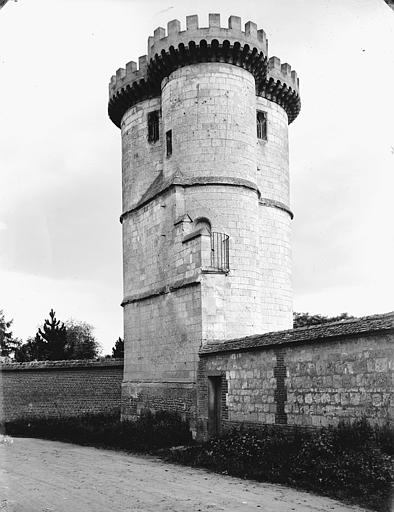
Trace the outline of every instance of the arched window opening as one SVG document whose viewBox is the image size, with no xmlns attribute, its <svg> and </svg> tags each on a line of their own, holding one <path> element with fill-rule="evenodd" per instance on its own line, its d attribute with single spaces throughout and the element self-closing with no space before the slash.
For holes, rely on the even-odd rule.
<svg viewBox="0 0 394 512">
<path fill-rule="evenodd" d="M 210 221 L 206 218 L 205 217 L 201 217 L 196 219 L 195 218 L 194 225 L 195 230 L 200 230 L 204 231 L 207 234 L 211 234 L 211 225 Z"/>
<path fill-rule="evenodd" d="M 256 121 L 257 125 L 257 138 L 261 140 L 267 140 L 267 113 L 263 111 L 257 111 Z"/>
<path fill-rule="evenodd" d="M 159 109 L 154 111 L 148 113 L 148 142 L 153 143 L 159 140 L 160 135 L 159 126 L 160 117 L 160 113 Z"/>
<path fill-rule="evenodd" d="M 226 234 L 212 231 L 211 221 L 205 217 L 199 217 L 194 220 L 193 225 L 194 233 L 198 232 L 201 234 L 210 236 L 210 256 L 209 269 L 212 271 L 219 271 L 227 273 L 229 272 L 229 236 Z"/>
</svg>

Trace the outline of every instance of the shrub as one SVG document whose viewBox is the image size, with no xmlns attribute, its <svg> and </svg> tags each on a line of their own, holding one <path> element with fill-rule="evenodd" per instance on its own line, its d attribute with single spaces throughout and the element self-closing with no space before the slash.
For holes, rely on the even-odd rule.
<svg viewBox="0 0 394 512">
<path fill-rule="evenodd" d="M 375 427 L 374 435 L 377 444 L 383 452 L 392 457 L 394 457 L 394 429 L 387 423 L 383 426 L 379 427 Z"/>
<path fill-rule="evenodd" d="M 45 418 L 33 420 L 19 420 L 5 424 L 5 433 L 50 439 L 143 452 L 147 452 L 179 445 L 190 445 L 182 448 L 166 451 L 169 461 L 207 468 L 219 472 L 240 477 L 289 485 L 361 504 L 382 512 L 389 512 L 392 487 L 394 481 L 393 458 L 393 430 L 387 425 L 383 427 L 371 427 L 365 419 L 352 423 L 342 423 L 337 427 L 329 427 L 314 431 L 293 430 L 291 434 L 275 427 L 264 427 L 258 431 L 233 430 L 203 444 L 193 446 L 188 425 L 178 414 L 161 411 L 154 414 L 148 411 L 134 422 L 129 421 L 121 422 L 115 415 L 86 415 L 69 418 Z"/>
<path fill-rule="evenodd" d="M 393 460 L 387 452 L 386 447 L 393 435 L 389 428 L 372 428 L 364 419 L 351 424 L 341 423 L 337 428 L 330 427 L 310 432 L 296 430 L 290 435 L 281 430 L 267 427 L 258 432 L 246 432 L 234 430 L 204 444 L 184 450 L 171 452 L 170 460 L 191 465 L 206 467 L 222 473 L 264 481 L 286 484 L 343 499 L 348 499 L 381 511 L 390 511 L 389 502 L 394 479 Z"/>
<path fill-rule="evenodd" d="M 10 435 L 34 437 L 72 442 L 85 445 L 96 445 L 115 448 L 119 448 L 134 451 L 148 451 L 191 442 L 191 436 L 187 422 L 182 420 L 180 416 L 174 413 L 160 411 L 155 414 L 147 412 L 135 421 L 127 421 L 121 422 L 119 418 L 111 414 L 101 414 L 95 415 L 89 414 L 73 417 L 45 418 L 18 420 L 5 424 L 5 432 Z"/>
<path fill-rule="evenodd" d="M 305 488 L 321 490 L 329 493 L 333 491 L 340 495 L 347 495 L 359 498 L 361 502 L 378 506 L 389 498 L 391 486 L 394 476 L 391 457 L 382 450 L 376 441 L 374 430 L 364 419 L 351 425 L 342 423 L 336 428 L 330 428 L 324 429 L 304 439 L 296 455 L 291 461 L 298 472 L 293 481 Z"/>
</svg>

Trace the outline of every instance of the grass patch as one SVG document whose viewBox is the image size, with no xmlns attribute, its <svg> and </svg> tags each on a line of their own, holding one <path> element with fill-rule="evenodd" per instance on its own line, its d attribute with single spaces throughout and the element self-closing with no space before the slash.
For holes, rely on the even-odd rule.
<svg viewBox="0 0 394 512">
<path fill-rule="evenodd" d="M 391 501 L 394 477 L 393 464 L 393 432 L 388 428 L 372 428 L 364 419 L 351 425 L 342 423 L 337 427 L 330 427 L 310 432 L 295 430 L 291 436 L 278 429 L 267 427 L 257 432 L 234 430 L 204 444 L 170 452 L 169 460 L 193 466 L 204 467 L 220 473 L 267 482 L 284 484 L 358 504 L 382 512 L 391 512 Z"/>
</svg>

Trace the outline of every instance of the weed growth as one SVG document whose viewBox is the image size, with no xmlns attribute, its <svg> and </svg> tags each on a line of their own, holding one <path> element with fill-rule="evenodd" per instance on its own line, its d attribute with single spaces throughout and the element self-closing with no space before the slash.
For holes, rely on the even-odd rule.
<svg viewBox="0 0 394 512">
<path fill-rule="evenodd" d="M 175 413 L 160 411 L 154 414 L 148 411 L 141 416 L 135 421 L 120 421 L 119 417 L 110 414 L 90 415 L 83 415 L 75 417 L 46 418 L 19 420 L 5 423 L 5 431 L 8 435 L 33 437 L 71 442 L 78 444 L 100 446 L 134 451 L 145 452 L 182 444 L 187 444 L 191 442 L 191 438 L 188 423 Z"/>
<path fill-rule="evenodd" d="M 393 432 L 388 428 L 373 428 L 364 419 L 351 424 L 342 423 L 337 427 L 330 427 L 315 431 L 294 430 L 291 435 L 281 430 L 268 427 L 255 432 L 251 431 L 233 430 L 204 444 L 181 450 L 173 450 L 170 455 L 170 460 L 188 465 L 204 467 L 222 473 L 255 480 L 289 485 L 357 503 L 384 512 L 389 512 L 394 478 L 392 451 Z"/>
</svg>

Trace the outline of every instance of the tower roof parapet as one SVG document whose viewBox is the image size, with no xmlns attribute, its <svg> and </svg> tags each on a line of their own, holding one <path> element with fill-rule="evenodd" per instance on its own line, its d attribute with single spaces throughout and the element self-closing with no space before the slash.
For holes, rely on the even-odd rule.
<svg viewBox="0 0 394 512">
<path fill-rule="evenodd" d="M 225 41 L 229 41 L 230 46 L 237 42 L 248 44 L 250 48 L 255 48 L 266 56 L 268 53 L 268 42 L 264 30 L 258 30 L 256 24 L 250 21 L 245 24 L 244 31 L 242 31 L 241 18 L 236 16 L 230 16 L 228 20 L 228 27 L 225 28 L 220 26 L 220 14 L 211 14 L 209 16 L 209 26 L 199 28 L 199 21 L 197 15 L 186 16 L 186 30 L 181 31 L 181 25 L 179 20 L 173 20 L 167 23 L 167 36 L 164 28 L 159 27 L 154 31 L 154 35 L 148 38 L 148 55 L 149 59 L 154 58 L 157 53 L 159 56 L 163 49 L 167 51 L 170 46 L 176 47 L 181 43 L 187 46 L 190 40 L 196 41 L 204 40 L 209 44 L 216 39 L 221 45 Z"/>
<path fill-rule="evenodd" d="M 260 82 L 256 84 L 256 91 L 258 95 L 275 102 L 284 108 L 287 113 L 289 124 L 296 118 L 300 111 L 301 105 L 299 94 L 299 79 L 295 70 L 292 70 L 288 63 L 282 63 L 278 57 L 274 56 L 268 60 L 268 66 L 266 80 Z"/>
<path fill-rule="evenodd" d="M 209 27 L 199 28 L 198 17 L 194 15 L 186 17 L 186 30 L 182 31 L 179 20 L 172 20 L 167 25 L 167 34 L 164 28 L 158 27 L 148 39 L 148 54 L 139 58 L 138 69 L 136 63 L 132 61 L 126 64 L 126 68 L 119 68 L 110 81 L 108 112 L 112 121 L 119 127 L 124 113 L 130 107 L 142 100 L 160 95 L 160 87 L 162 79 L 178 68 L 191 64 L 203 62 L 218 62 L 229 63 L 248 70 L 253 74 L 256 82 L 256 93 L 282 106 L 288 114 L 289 124 L 295 119 L 300 111 L 299 80 L 295 71 L 286 63 L 282 64 L 279 58 L 273 56 L 268 60 L 268 42 L 264 30 L 258 29 L 255 23 L 247 21 L 242 32 L 240 17 L 230 15 L 227 28 L 220 27 L 220 14 L 209 14 Z"/>
</svg>

